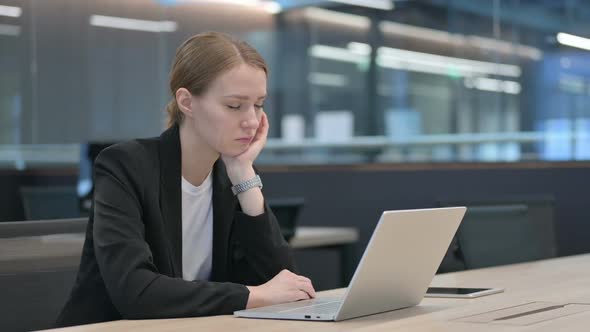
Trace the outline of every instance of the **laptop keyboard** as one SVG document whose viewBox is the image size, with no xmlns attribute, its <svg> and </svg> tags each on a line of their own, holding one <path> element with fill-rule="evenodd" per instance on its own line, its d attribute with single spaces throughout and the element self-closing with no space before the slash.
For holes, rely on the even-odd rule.
<svg viewBox="0 0 590 332">
<path fill-rule="evenodd" d="M 313 303 L 309 305 L 303 306 L 302 307 L 300 303 L 298 307 L 282 310 L 279 312 L 284 313 L 304 313 L 323 314 L 327 314 L 334 313 L 340 308 L 341 301 L 319 302 L 317 303 Z"/>
</svg>

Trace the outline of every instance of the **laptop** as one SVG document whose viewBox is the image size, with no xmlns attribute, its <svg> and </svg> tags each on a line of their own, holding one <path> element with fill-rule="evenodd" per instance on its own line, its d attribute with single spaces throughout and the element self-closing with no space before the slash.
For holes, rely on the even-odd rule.
<svg viewBox="0 0 590 332">
<path fill-rule="evenodd" d="M 233 312 L 236 317 L 278 319 L 327 321 L 339 321 L 414 306 L 420 303 L 437 270 L 466 211 L 465 206 L 444 208 L 390 211 L 383 212 L 352 278 L 344 296 L 339 298 L 325 297 Z"/>
</svg>

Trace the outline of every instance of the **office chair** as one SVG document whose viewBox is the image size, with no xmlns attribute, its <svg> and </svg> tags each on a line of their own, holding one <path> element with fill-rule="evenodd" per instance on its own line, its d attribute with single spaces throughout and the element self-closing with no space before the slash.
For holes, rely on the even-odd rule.
<svg viewBox="0 0 590 332">
<path fill-rule="evenodd" d="M 304 204 L 304 198 L 286 198 L 282 199 L 273 199 L 266 201 L 276 217 L 280 227 L 281 233 L 288 243 L 295 233 L 297 222 L 297 218 Z"/>
<path fill-rule="evenodd" d="M 116 143 L 117 142 L 99 142 L 95 141 L 81 144 L 80 149 L 80 154 L 79 173 L 77 187 L 77 192 L 79 199 L 79 205 L 82 215 L 88 215 L 90 211 L 92 204 L 94 185 L 93 180 L 94 164 L 97 157 L 102 150 Z"/>
<path fill-rule="evenodd" d="M 21 197 L 23 204 L 26 220 L 41 220 L 63 218 L 76 218 L 80 216 L 79 200 L 75 186 L 48 186 L 36 187 L 22 186 L 20 190 Z"/>
<path fill-rule="evenodd" d="M 0 300 L 0 312 L 9 314 L 0 315 L 0 331 L 26 331 L 47 329 L 52 327 L 71 290 L 74 283 L 80 260 L 87 222 L 86 218 L 73 219 L 45 220 L 10 222 L 0 222 L 0 282 L 2 293 Z"/>
<path fill-rule="evenodd" d="M 538 196 L 534 197 L 508 197 L 472 200 L 438 201 L 441 206 L 463 205 L 469 207 L 456 236 L 456 247 L 450 249 L 454 249 L 453 255 L 455 260 L 447 259 L 451 254 L 450 250 L 441 264 L 441 269 L 448 268 L 450 264 L 462 261 L 464 268 L 469 269 L 524 262 L 557 257 L 557 250 L 553 212 L 554 199 L 549 196 Z"/>
</svg>

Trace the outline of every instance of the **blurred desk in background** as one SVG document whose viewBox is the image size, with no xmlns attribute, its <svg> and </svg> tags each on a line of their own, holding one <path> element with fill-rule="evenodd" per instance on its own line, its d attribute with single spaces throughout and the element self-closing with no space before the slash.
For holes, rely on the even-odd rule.
<svg viewBox="0 0 590 332">
<path fill-rule="evenodd" d="M 358 230 L 351 227 L 297 227 L 294 238 L 290 242 L 291 247 L 294 249 L 300 249 L 314 247 L 319 247 L 342 246 L 353 244 L 358 240 Z"/>
<path fill-rule="evenodd" d="M 39 270 L 48 268 L 43 262 L 54 261 L 63 261 L 63 267 L 77 265 L 79 261 L 85 237 L 84 233 L 73 233 L 69 234 L 56 234 L 26 237 L 6 238 L 0 238 L 0 271 L 15 273 L 22 267 L 31 270 L 35 270 L 34 265 L 41 263 Z M 355 228 L 343 227 L 297 227 L 295 234 L 290 243 L 293 249 L 319 248 L 334 248 L 340 250 L 344 260 L 350 254 L 348 247 L 354 245 L 358 239 L 358 232 Z"/>
<path fill-rule="evenodd" d="M 59 269 L 77 269 L 85 237 L 84 233 L 74 233 L 70 234 L 57 234 L 27 237 L 7 238 L 0 239 L 0 274 L 26 272 L 43 271 Z M 346 281 L 351 277 L 351 271 L 354 271 L 353 260 L 354 245 L 358 239 L 358 232 L 355 228 L 341 227 L 297 227 L 295 234 L 289 244 L 295 249 L 317 248 L 338 250 L 341 258 L 341 280 Z"/>
<path fill-rule="evenodd" d="M 295 235 L 290 242 L 291 247 L 296 250 L 309 248 L 320 249 L 333 249 L 339 251 L 340 261 L 340 285 L 343 287 L 347 286 L 355 269 L 355 246 L 359 237 L 359 233 L 357 229 L 352 227 L 297 227 Z"/>
</svg>

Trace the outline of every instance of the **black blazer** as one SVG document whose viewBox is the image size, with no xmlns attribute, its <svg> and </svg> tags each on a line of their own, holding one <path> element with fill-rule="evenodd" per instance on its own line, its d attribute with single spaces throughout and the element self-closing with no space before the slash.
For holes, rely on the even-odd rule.
<svg viewBox="0 0 590 332">
<path fill-rule="evenodd" d="M 293 259 L 288 245 L 282 237 L 275 217 L 265 203 L 265 214 L 253 218 L 241 212 L 237 198 L 231 193 L 231 185 L 221 159 L 215 163 L 213 171 L 213 235 L 212 272 L 210 281 L 186 281 L 182 279 L 181 154 L 178 126 L 173 126 L 157 138 L 135 140 L 115 145 L 104 150 L 97 158 L 95 164 L 95 188 L 93 210 L 89 219 L 79 272 L 70 296 L 57 321 L 59 327 L 122 319 L 169 318 L 228 314 L 246 307 L 249 291 L 244 285 L 259 285 L 269 280 L 283 269 L 294 270 Z"/>
</svg>

